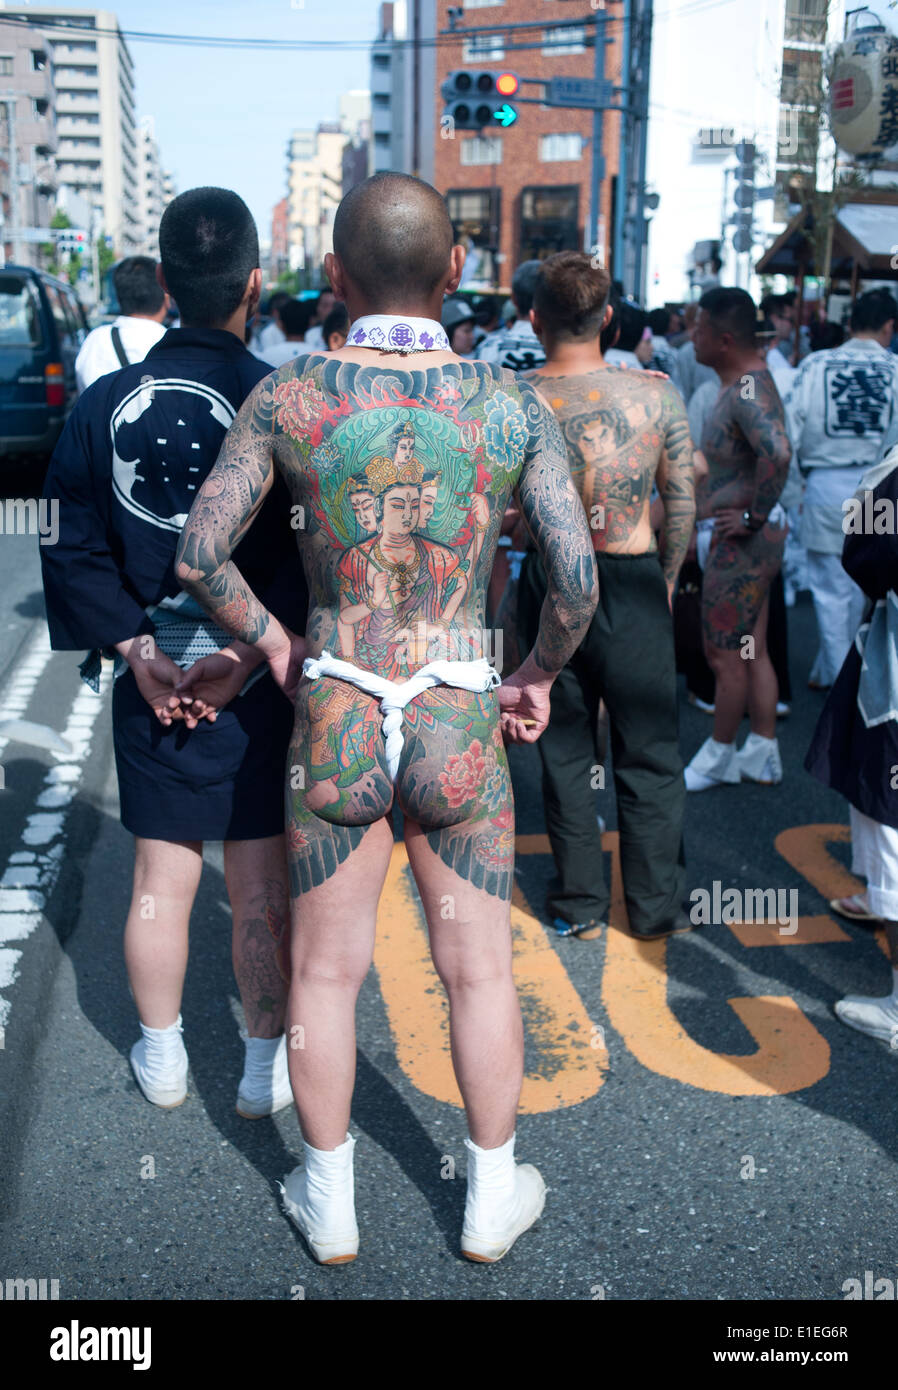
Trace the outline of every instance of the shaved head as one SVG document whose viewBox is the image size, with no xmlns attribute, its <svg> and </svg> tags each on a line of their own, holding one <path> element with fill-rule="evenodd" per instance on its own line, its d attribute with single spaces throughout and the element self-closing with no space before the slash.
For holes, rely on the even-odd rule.
<svg viewBox="0 0 898 1390">
<path fill-rule="evenodd" d="M 450 258 L 454 242 L 453 228 L 444 199 L 431 185 L 414 177 L 391 171 L 377 174 L 358 185 L 345 196 L 337 210 L 333 231 L 334 250 L 345 272 L 373 312 L 394 312 L 409 304 L 425 303 L 451 271 Z"/>
</svg>

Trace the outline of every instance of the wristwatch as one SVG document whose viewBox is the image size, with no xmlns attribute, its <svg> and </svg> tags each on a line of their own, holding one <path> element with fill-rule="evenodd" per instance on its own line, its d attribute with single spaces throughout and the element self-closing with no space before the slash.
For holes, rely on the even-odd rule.
<svg viewBox="0 0 898 1390">
<path fill-rule="evenodd" d="M 758 520 L 754 518 L 750 509 L 745 509 L 742 515 L 742 523 L 745 528 L 753 532 L 760 530 L 766 523 L 766 519 Z"/>
</svg>

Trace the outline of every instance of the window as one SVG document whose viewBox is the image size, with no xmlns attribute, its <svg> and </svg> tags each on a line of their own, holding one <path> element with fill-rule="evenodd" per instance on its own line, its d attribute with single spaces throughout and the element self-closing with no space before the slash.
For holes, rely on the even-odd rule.
<svg viewBox="0 0 898 1390">
<path fill-rule="evenodd" d="M 503 142 L 501 137 L 489 137 L 475 136 L 460 143 L 460 164 L 467 166 L 500 164 L 502 160 L 502 154 Z"/>
<path fill-rule="evenodd" d="M 45 50 L 31 50 L 31 59 L 32 71 L 41 72 L 45 70 L 47 66 L 47 56 Z"/>
<path fill-rule="evenodd" d="M 466 38 L 463 47 L 463 62 L 468 63 L 474 63 L 504 60 L 505 53 L 504 44 L 504 36 L 500 34 L 479 34 Z"/>
<path fill-rule="evenodd" d="M 546 162 L 570 160 L 577 160 L 581 157 L 583 149 L 583 138 L 578 132 L 545 135 L 540 138 L 539 151 L 539 158 L 541 162 Z"/>
<path fill-rule="evenodd" d="M 37 347 L 41 345 L 41 326 L 38 302 L 32 284 L 12 275 L 0 274 L 0 347 L 15 347 L 20 346 Z"/>
<path fill-rule="evenodd" d="M 520 231 L 517 263 L 529 259 L 542 259 L 557 251 L 572 249 L 576 250 L 582 248 L 582 230 L 579 224 L 579 206 L 580 190 L 578 186 L 553 186 L 549 187 L 530 187 L 522 189 Z"/>
<path fill-rule="evenodd" d="M 463 0 L 463 5 L 465 10 L 479 9 L 501 5 L 505 3 L 505 0 Z"/>
<path fill-rule="evenodd" d="M 785 28 L 784 33 L 786 40 L 795 40 L 806 42 L 824 43 L 826 38 L 828 0 L 786 0 Z"/>
<path fill-rule="evenodd" d="M 821 95 L 821 53 L 810 50 L 784 49 L 781 78 L 780 99 L 785 104 L 819 105 Z"/>
<path fill-rule="evenodd" d="M 450 190 L 446 196 L 447 209 L 453 225 L 456 242 L 465 245 L 468 254 L 462 284 L 467 288 L 495 286 L 498 282 L 498 266 L 495 258 L 498 250 L 500 217 L 500 189 L 486 190 Z"/>
<path fill-rule="evenodd" d="M 14 71 L 14 60 L 12 56 L 2 55 L 0 58 L 0 76 L 11 76 Z"/>
<path fill-rule="evenodd" d="M 59 292 L 55 286 L 45 281 L 44 288 L 48 298 L 56 325 L 61 345 L 65 347 L 77 349 L 79 345 L 72 329 L 72 325 L 67 315 L 66 310 Z"/>
<path fill-rule="evenodd" d="M 543 45 L 542 51 L 544 55 L 560 56 L 567 54 L 577 54 L 585 52 L 586 46 L 586 27 L 582 25 L 572 25 L 543 31 L 542 39 Z"/>
</svg>

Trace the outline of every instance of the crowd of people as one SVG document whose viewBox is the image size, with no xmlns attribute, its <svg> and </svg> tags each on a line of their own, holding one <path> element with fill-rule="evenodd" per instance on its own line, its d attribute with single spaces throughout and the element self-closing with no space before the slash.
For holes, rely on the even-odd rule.
<svg viewBox="0 0 898 1390">
<path fill-rule="evenodd" d="M 895 299 L 877 289 L 855 300 L 846 342 L 838 325 L 798 325 L 794 299 L 711 285 L 696 304 L 644 312 L 585 253 L 565 251 L 515 270 L 507 313 L 460 297 L 464 259 L 440 195 L 416 178 L 386 173 L 355 188 L 339 206 L 325 287 L 314 301 L 272 294 L 263 315 L 257 231 L 242 199 L 225 189 L 193 189 L 172 201 L 160 223 L 160 263 L 132 256 L 115 270 L 121 316 L 89 336 L 79 357 L 82 394 L 53 458 L 45 490 L 60 502 L 60 543 L 40 549 L 53 648 L 89 652 L 81 673 L 98 688 L 103 654 L 114 657 L 113 730 L 123 826 L 135 837 L 135 871 L 124 953 L 142 1031 L 130 1060 L 143 1095 L 160 1107 L 184 1102 L 189 1068 L 180 1015 L 190 917 L 206 840 L 224 840 L 235 971 L 247 1027 L 237 1112 L 255 1119 L 296 1103 L 305 1159 L 284 1181 L 284 1205 L 319 1261 L 340 1264 L 358 1253 L 349 1120 L 355 1069 L 354 1003 L 372 956 L 377 907 L 393 844 L 391 807 L 402 808 L 407 850 L 427 918 L 434 962 L 449 997 L 452 1057 L 468 1120 L 468 1186 L 461 1246 L 468 1259 L 495 1262 L 541 1214 L 546 1188 L 536 1168 L 515 1162 L 515 1119 L 523 1072 L 523 1031 L 511 970 L 510 907 L 515 829 L 506 743 L 537 744 L 556 879 L 545 908 L 556 933 L 590 942 L 606 931 L 609 904 L 595 791 L 610 740 L 629 931 L 642 942 L 690 931 L 682 827 L 689 793 L 783 779 L 775 721 L 789 712 L 787 599 L 810 587 L 821 645 L 809 682 L 828 694 L 805 766 L 849 800 L 855 872 L 867 879 L 866 894 L 832 903 L 845 918 L 886 924 L 894 977 L 891 995 L 839 1001 L 839 1018 L 876 1039 L 898 1038 L 898 636 L 898 427 Z M 678 729 L 678 670 L 714 731 L 684 769 Z M 491 622 L 506 635 L 504 671 L 458 642 Z M 174 300 L 179 327 L 161 329 Z"/>
</svg>

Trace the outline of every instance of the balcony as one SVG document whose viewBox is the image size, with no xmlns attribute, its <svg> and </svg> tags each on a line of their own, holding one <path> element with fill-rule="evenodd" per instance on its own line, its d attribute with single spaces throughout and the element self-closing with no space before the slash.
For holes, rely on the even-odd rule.
<svg viewBox="0 0 898 1390">
<path fill-rule="evenodd" d="M 68 115 L 59 119 L 57 123 L 57 130 L 60 138 L 75 140 L 82 138 L 98 137 L 101 129 L 99 122 L 92 122 Z"/>
<path fill-rule="evenodd" d="M 68 91 L 73 92 L 97 92 L 99 87 L 99 78 L 97 74 L 92 75 L 80 72 L 73 68 L 57 68 L 54 74 L 56 89 L 60 92 Z"/>
<path fill-rule="evenodd" d="M 391 96 L 393 87 L 392 65 L 372 64 L 370 72 L 370 91 L 373 98 L 379 95 Z"/>
</svg>

